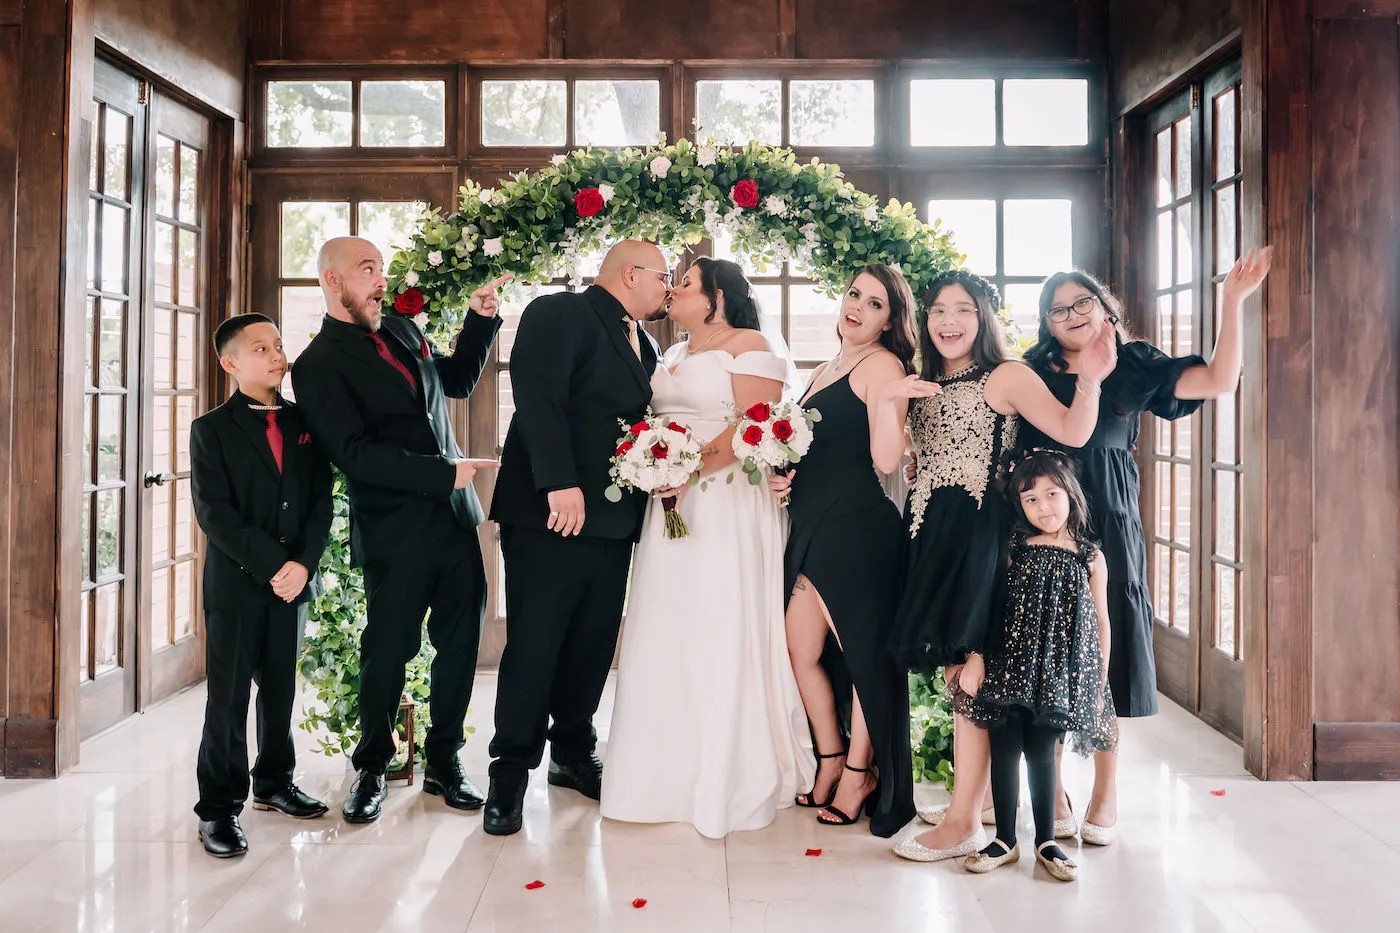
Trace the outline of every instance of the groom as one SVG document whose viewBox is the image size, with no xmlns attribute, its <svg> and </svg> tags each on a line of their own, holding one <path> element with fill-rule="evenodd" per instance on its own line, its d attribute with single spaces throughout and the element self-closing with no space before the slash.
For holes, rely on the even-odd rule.
<svg viewBox="0 0 1400 933">
<path fill-rule="evenodd" d="M 650 376 L 658 361 L 658 347 L 638 322 L 664 319 L 671 277 L 659 248 L 646 242 L 622 241 L 610 250 L 593 285 L 583 292 L 545 295 L 530 303 L 520 321 L 510 359 L 515 411 L 505 442 L 490 515 L 500 526 L 505 572 L 507 641 L 499 668 L 490 785 L 484 817 L 485 832 L 502 836 L 520 831 L 528 772 L 541 763 L 546 737 L 552 746 L 548 782 L 599 799 L 602 774 L 592 722 L 613 656 L 621 620 L 631 554 L 647 501 L 643 495 L 627 494 L 616 504 L 605 499 L 609 467 L 622 426 L 642 419 L 651 397 Z"/>
</svg>

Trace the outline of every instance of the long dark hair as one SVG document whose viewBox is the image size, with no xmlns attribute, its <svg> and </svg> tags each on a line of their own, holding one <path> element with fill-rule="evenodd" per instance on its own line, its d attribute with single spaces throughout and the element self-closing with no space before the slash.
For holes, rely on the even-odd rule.
<svg viewBox="0 0 1400 933">
<path fill-rule="evenodd" d="M 1029 521 L 1019 497 L 1032 488 L 1042 476 L 1064 491 L 1069 501 L 1067 528 L 1073 540 L 1082 547 L 1091 544 L 1088 507 L 1086 498 L 1078 478 L 1075 462 L 1066 454 L 1057 450 L 1034 449 L 1012 464 L 1004 489 L 1015 515 L 1014 529 L 1020 536 L 1033 537 L 1043 533 Z"/>
<path fill-rule="evenodd" d="M 1067 369 L 1062 347 L 1052 334 L 1049 325 L 1049 317 L 1056 291 L 1064 284 L 1077 284 L 1094 296 L 1102 307 L 1110 325 L 1115 327 L 1119 347 L 1133 339 L 1122 322 L 1121 305 L 1104 284 L 1087 272 L 1077 269 L 1055 272 L 1044 281 L 1039 299 L 1038 330 L 1036 343 L 1023 354 L 1024 358 L 1032 367 L 1040 370 L 1061 373 Z"/>
<path fill-rule="evenodd" d="M 977 311 L 979 330 L 972 351 L 973 360 L 982 371 L 989 372 L 1009 358 L 1005 332 L 999 317 L 1000 297 L 996 287 L 982 277 L 966 270 L 951 270 L 936 277 L 926 292 L 919 317 L 919 349 L 922 366 L 922 376 L 925 380 L 937 382 L 943 379 L 942 356 L 935 347 L 928 326 L 929 310 L 945 288 L 954 285 L 962 286 L 972 298 Z"/>
<path fill-rule="evenodd" d="M 759 309 L 750 284 L 739 265 L 729 260 L 700 257 L 693 264 L 700 270 L 701 288 L 709 300 L 710 311 L 705 320 L 709 323 L 713 321 L 717 312 L 719 294 L 723 293 L 726 318 L 729 324 L 736 328 L 760 330 Z"/>
<path fill-rule="evenodd" d="M 889 329 L 880 333 L 879 343 L 896 356 L 908 376 L 915 372 L 914 362 L 916 350 L 914 331 L 915 300 L 908 282 L 899 268 L 884 264 L 869 264 L 856 271 L 848 281 L 842 294 L 842 302 L 860 275 L 868 274 L 880 281 L 888 296 L 888 317 Z M 840 340 L 839 317 L 836 328 L 838 341 Z"/>
</svg>

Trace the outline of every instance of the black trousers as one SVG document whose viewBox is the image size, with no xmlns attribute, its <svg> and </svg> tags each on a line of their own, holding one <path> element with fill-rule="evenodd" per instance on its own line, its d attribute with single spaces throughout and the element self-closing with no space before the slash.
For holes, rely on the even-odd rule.
<svg viewBox="0 0 1400 933">
<path fill-rule="evenodd" d="M 429 546 L 407 547 L 401 560 L 364 566 L 368 621 L 361 637 L 360 710 L 361 738 L 351 758 L 355 769 L 384 774 L 395 753 L 394 734 L 407 666 L 420 650 L 424 616 L 428 614 L 428 639 L 437 652 L 430 668 L 430 724 L 425 743 L 426 762 L 437 768 L 451 763 L 464 743 L 464 723 L 471 697 L 486 603 L 486 580 L 477 533 L 459 528 L 445 541 Z"/>
<path fill-rule="evenodd" d="M 494 736 L 490 746 L 492 778 L 525 772 L 541 764 L 546 738 L 554 761 L 568 764 L 589 757 L 597 747 L 593 721 L 615 650 L 623 612 L 632 547 L 631 541 L 578 537 L 564 538 L 554 533 L 502 525 L 501 532 L 505 570 L 507 640 L 499 667 Z"/>
<path fill-rule="evenodd" d="M 292 708 L 297 694 L 296 670 L 307 616 L 306 605 L 272 605 L 240 611 L 206 611 L 207 699 L 203 731 L 197 759 L 198 801 L 194 810 L 202 821 L 240 814 L 250 789 L 246 725 L 252 685 L 257 684 L 256 717 L 258 756 L 251 772 L 254 795 L 269 795 L 291 782 L 296 761 L 291 731 Z"/>
<path fill-rule="evenodd" d="M 1056 790 L 1055 747 L 1064 734 L 1063 730 L 1033 724 L 1031 713 L 1022 707 L 1009 711 L 1007 720 L 989 730 L 991 782 L 997 825 L 997 837 L 1009 846 L 1015 846 L 1020 767 L 1023 753 L 1026 761 L 1031 805 L 1035 824 L 1035 842 L 1037 846 L 1054 838 L 1054 809 Z"/>
</svg>

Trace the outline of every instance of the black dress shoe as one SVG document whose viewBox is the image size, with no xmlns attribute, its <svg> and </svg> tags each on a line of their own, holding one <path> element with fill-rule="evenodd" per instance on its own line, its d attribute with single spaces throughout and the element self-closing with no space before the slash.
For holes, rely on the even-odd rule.
<svg viewBox="0 0 1400 933">
<path fill-rule="evenodd" d="M 441 796 L 449 807 L 468 811 L 481 809 L 485 801 L 479 790 L 465 775 L 459 760 L 454 758 L 449 765 L 439 768 L 429 764 L 425 769 L 423 781 L 423 791 L 434 796 Z"/>
<path fill-rule="evenodd" d="M 345 820 L 350 823 L 368 823 L 379 819 L 382 805 L 387 795 L 387 782 L 384 774 L 361 770 L 344 803 L 342 813 Z"/>
<path fill-rule="evenodd" d="M 562 764 L 551 760 L 549 767 L 547 780 L 550 785 L 576 790 L 584 796 L 597 801 L 601 798 L 602 763 L 595 754 L 572 764 Z"/>
<path fill-rule="evenodd" d="M 199 821 L 199 836 L 206 852 L 215 858 L 229 858 L 244 855 L 248 848 L 247 840 L 241 828 L 236 814 L 221 818 L 207 821 Z"/>
<path fill-rule="evenodd" d="M 509 835 L 520 831 L 523 823 L 523 804 L 527 786 L 528 774 L 492 777 L 485 806 L 483 823 L 485 832 L 494 835 Z"/>
<path fill-rule="evenodd" d="M 282 788 L 266 796 L 255 795 L 253 799 L 253 809 L 279 812 L 296 819 L 310 819 L 322 816 L 329 811 L 326 804 L 307 795 L 293 783 L 289 782 Z"/>
</svg>

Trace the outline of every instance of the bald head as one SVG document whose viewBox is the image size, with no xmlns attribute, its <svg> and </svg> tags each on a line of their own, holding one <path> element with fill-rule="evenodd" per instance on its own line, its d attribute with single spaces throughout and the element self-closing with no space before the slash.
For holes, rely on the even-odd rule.
<svg viewBox="0 0 1400 933">
<path fill-rule="evenodd" d="M 668 267 L 664 256 L 655 244 L 636 240 L 624 240 L 614 245 L 605 256 L 596 283 L 618 299 L 633 319 L 642 321 L 659 320 L 665 317 L 665 306 L 669 296 L 667 276 Z"/>
<path fill-rule="evenodd" d="M 380 321 L 380 303 L 387 285 L 383 271 L 383 258 L 378 248 L 365 238 L 347 236 L 328 239 L 319 250 L 317 260 L 318 276 L 329 314 L 338 319 L 363 326 L 373 331 L 378 329 Z"/>
</svg>

